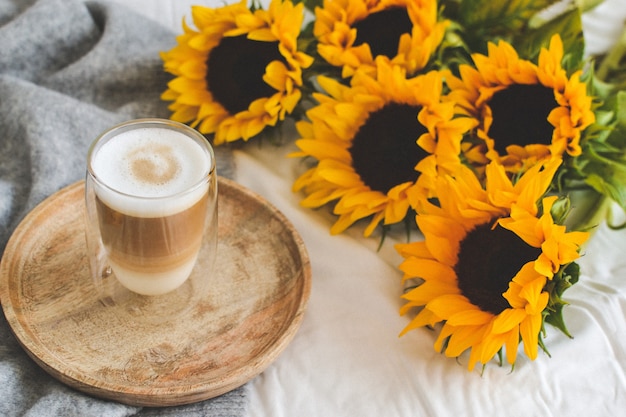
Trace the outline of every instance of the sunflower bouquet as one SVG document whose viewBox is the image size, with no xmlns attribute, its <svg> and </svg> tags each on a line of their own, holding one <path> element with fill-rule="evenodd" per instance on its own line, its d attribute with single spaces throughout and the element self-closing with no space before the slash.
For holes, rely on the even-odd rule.
<svg viewBox="0 0 626 417">
<path fill-rule="evenodd" d="M 403 333 L 424 326 L 439 329 L 434 348 L 453 358 L 469 352 L 469 369 L 488 363 L 496 356 L 514 366 L 520 343 L 527 357 L 536 359 L 539 348 L 547 352 L 543 339 L 547 322 L 569 335 L 563 319 L 563 292 L 578 280 L 577 259 L 593 227 L 608 216 L 607 205 L 615 203 L 626 209 L 626 36 L 606 56 L 587 56 L 581 22 L 583 13 L 599 2 L 558 2 L 554 0 L 303 0 L 270 0 L 266 11 L 260 4 L 243 1 L 215 8 L 196 6 L 192 9 L 194 28 L 184 24 L 176 47 L 162 54 L 166 70 L 175 76 L 161 98 L 171 102 L 172 118 L 213 136 L 214 145 L 265 136 L 288 120 L 295 120 L 297 150 L 289 155 L 307 162 L 309 168 L 294 182 L 293 191 L 303 194 L 302 205 L 309 208 L 330 207 L 336 218 L 330 233 L 337 234 L 361 222 L 366 237 L 399 224 L 418 226 L 420 238 L 397 246 L 406 288 L 401 313 L 415 313 Z"/>
</svg>

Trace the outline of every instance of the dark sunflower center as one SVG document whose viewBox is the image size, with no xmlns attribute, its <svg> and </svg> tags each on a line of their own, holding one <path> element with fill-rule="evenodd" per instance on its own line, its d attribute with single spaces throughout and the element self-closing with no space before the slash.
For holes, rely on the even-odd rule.
<svg viewBox="0 0 626 417">
<path fill-rule="evenodd" d="M 259 98 L 270 96 L 276 91 L 262 80 L 266 66 L 271 62 L 276 60 L 287 63 L 278 50 L 278 42 L 265 42 L 250 40 L 243 35 L 235 37 L 224 37 L 216 47 L 212 49 L 207 60 L 207 70 L 206 79 L 208 87 L 215 101 L 219 103 L 232 115 L 248 109 L 249 104 Z"/>
<path fill-rule="evenodd" d="M 373 57 L 380 55 L 384 55 L 391 58 L 397 54 L 399 40 L 401 35 L 405 33 L 411 33 L 412 28 L 412 24 L 405 8 L 394 7 L 371 14 L 364 19 L 352 25 L 357 31 L 357 36 L 354 45 L 369 44 Z"/>
<path fill-rule="evenodd" d="M 508 290 L 508 285 L 523 265 L 530 261 L 537 259 L 541 252 L 539 248 L 531 247 L 515 234 L 498 225 L 492 231 L 491 224 L 484 224 L 473 229 L 463 240 L 460 245 L 458 261 L 454 269 L 457 275 L 458 285 L 463 295 L 467 297 L 471 303 L 483 310 L 497 315 L 509 307 L 509 302 L 501 295 Z"/>
<path fill-rule="evenodd" d="M 553 127 L 547 120 L 549 113 L 559 105 L 555 99 L 553 89 L 540 85 L 528 85 L 514 84 L 496 93 L 488 103 L 492 111 L 493 122 L 488 134 L 495 142 L 495 149 L 501 154 L 505 154 L 507 146 L 514 144 L 521 146 L 532 144 L 551 144 Z"/>
<path fill-rule="evenodd" d="M 386 194 L 391 188 L 402 183 L 416 180 L 418 173 L 414 169 L 415 165 L 428 154 L 417 145 L 415 140 L 427 130 L 416 119 L 421 107 L 402 104 L 392 103 L 371 114 L 355 135 L 350 150 L 354 169 L 359 175 L 364 183 L 372 189 Z"/>
</svg>

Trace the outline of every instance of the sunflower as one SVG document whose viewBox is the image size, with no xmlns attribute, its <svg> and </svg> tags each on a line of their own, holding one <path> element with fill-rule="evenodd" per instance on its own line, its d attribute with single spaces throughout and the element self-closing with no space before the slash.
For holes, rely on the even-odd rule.
<svg viewBox="0 0 626 417">
<path fill-rule="evenodd" d="M 424 236 L 423 241 L 397 245 L 398 252 L 405 258 L 400 267 L 406 280 L 420 278 L 423 282 L 402 295 L 407 302 L 401 309 L 402 315 L 415 308 L 420 310 L 401 334 L 423 326 L 432 326 L 444 322 L 434 347 L 450 357 L 457 357 L 470 349 L 468 369 L 472 370 L 479 361 L 484 365 L 505 348 L 507 361 L 513 366 L 516 362 L 518 346 L 521 342 L 528 357 L 534 360 L 542 343 L 540 336 L 545 318 L 560 315 L 563 302 L 559 297 L 572 279 L 569 267 L 578 257 L 580 247 L 588 237 L 587 233 L 566 231 L 564 226 L 555 223 L 551 212 L 557 196 L 544 196 L 562 160 L 554 159 L 544 164 L 537 164 L 524 173 L 514 184 L 501 164 L 491 163 L 485 169 L 486 184 L 484 188 L 471 170 L 464 166 L 455 177 L 442 175 L 437 182 L 438 203 L 426 202 L 417 216 L 417 223 Z"/>
<path fill-rule="evenodd" d="M 342 68 L 342 77 L 352 76 L 357 68 L 372 72 L 376 70 L 375 57 L 381 56 L 390 61 L 405 68 L 408 74 L 412 75 L 425 67 L 442 40 L 448 23 L 437 19 L 437 1 L 433 0 L 324 0 L 323 6 L 315 9 L 314 35 L 318 42 L 318 53 L 331 65 Z"/>
<path fill-rule="evenodd" d="M 451 91 L 450 95 L 464 112 L 476 119 L 479 123 L 476 134 L 481 152 L 473 148 L 474 162 L 481 164 L 494 160 L 504 165 L 511 172 L 518 172 L 546 159 L 552 158 L 575 157 L 581 154 L 581 138 L 583 131 L 596 120 L 592 108 L 592 98 L 587 95 L 587 85 L 581 81 L 581 71 L 577 71 L 569 77 L 561 64 L 563 57 L 563 45 L 559 35 L 553 35 L 548 48 L 541 48 L 537 64 L 520 58 L 514 48 L 503 40 L 497 44 L 489 43 L 487 56 L 480 54 L 472 54 L 475 67 L 463 64 L 460 68 L 460 78 L 450 76 L 447 81 Z"/>
<path fill-rule="evenodd" d="M 196 31 L 183 22 L 184 33 L 177 37 L 177 46 L 161 54 L 165 70 L 177 77 L 168 83 L 168 88 L 162 95 L 163 100 L 170 101 L 171 119 L 184 123 L 189 123 L 203 134 L 215 133 L 215 145 L 240 139 L 246 140 L 258 134 L 267 126 L 273 126 L 292 112 L 301 99 L 302 69 L 312 65 L 312 58 L 297 50 L 297 41 L 303 19 L 303 4 L 293 5 L 290 1 L 272 0 L 267 10 L 259 9 L 253 12 L 246 5 L 246 0 L 242 0 L 238 3 L 217 8 L 195 6 L 191 9 Z"/>
<path fill-rule="evenodd" d="M 454 171 L 460 163 L 458 149 L 463 135 L 471 126 L 471 119 L 465 118 L 468 122 L 454 120 L 454 104 L 441 102 L 442 75 L 434 71 L 407 80 L 404 70 L 378 58 L 375 78 L 362 70 L 353 76 L 349 87 L 333 79 L 321 76 L 318 81 L 327 94 L 316 93 L 315 97 L 319 103 L 307 112 L 308 121 L 299 121 L 296 126 L 301 138 L 295 142 L 300 151 L 293 153 L 294 157 L 311 157 L 318 162 L 295 181 L 293 191 L 303 190 L 307 195 L 301 203 L 306 207 L 319 207 L 336 200 L 333 212 L 340 217 L 330 230 L 334 234 L 340 233 L 360 219 L 372 217 L 364 233 L 368 237 L 381 221 L 386 225 L 397 223 L 405 218 L 410 207 L 409 194 L 421 195 L 429 189 L 417 180 L 422 176 L 414 168 L 423 163 L 425 171 L 436 173 L 438 161 L 442 168 Z M 438 152 L 442 149 L 450 152 Z"/>
</svg>

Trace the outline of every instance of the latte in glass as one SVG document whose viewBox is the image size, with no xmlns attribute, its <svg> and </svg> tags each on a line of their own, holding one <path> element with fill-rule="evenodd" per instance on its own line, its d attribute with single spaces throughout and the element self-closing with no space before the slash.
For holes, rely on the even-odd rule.
<svg viewBox="0 0 626 417">
<path fill-rule="evenodd" d="M 94 202 L 100 236 L 110 267 L 121 284 L 133 292 L 144 295 L 161 295 L 174 290 L 186 281 L 192 271 L 201 246 L 207 218 L 208 205 L 215 204 L 210 196 L 211 178 L 215 165 L 211 153 L 194 139 L 176 130 L 149 125 L 128 130 L 123 129 L 98 144 L 91 150 L 88 170 L 93 180 Z"/>
</svg>

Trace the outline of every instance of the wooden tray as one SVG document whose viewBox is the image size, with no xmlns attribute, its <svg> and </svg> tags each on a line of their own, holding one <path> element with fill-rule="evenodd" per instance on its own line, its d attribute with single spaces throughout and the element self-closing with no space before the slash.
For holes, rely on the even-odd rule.
<svg viewBox="0 0 626 417">
<path fill-rule="evenodd" d="M 98 300 L 91 282 L 85 246 L 83 213 L 84 201 L 84 181 L 61 190 L 47 199 L 26 216 L 9 240 L 0 267 L 0 298 L 6 318 L 18 340 L 30 357 L 55 378 L 74 388 L 94 396 L 140 406 L 167 406 L 191 403 L 218 396 L 242 385 L 263 371 L 291 341 L 300 324 L 310 292 L 311 276 L 309 258 L 301 238 L 284 216 L 261 198 L 232 181 L 219 178 L 218 233 L 219 239 L 214 284 L 210 292 L 194 311 L 175 323 L 137 323 L 114 307 L 106 307 Z"/>
</svg>

